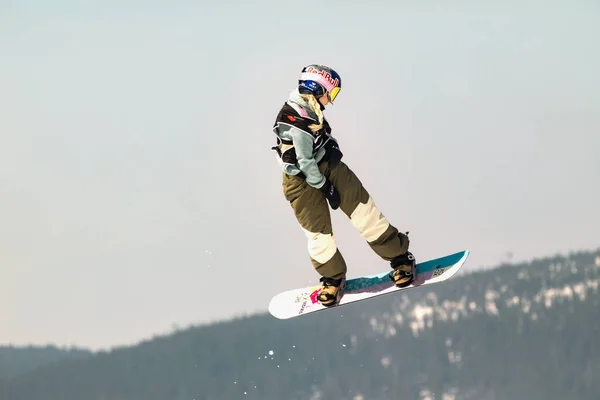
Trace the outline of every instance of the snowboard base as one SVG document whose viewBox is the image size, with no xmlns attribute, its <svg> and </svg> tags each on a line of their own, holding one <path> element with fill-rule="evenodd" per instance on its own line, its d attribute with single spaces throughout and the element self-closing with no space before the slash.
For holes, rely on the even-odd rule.
<svg viewBox="0 0 600 400">
<path fill-rule="evenodd" d="M 407 287 L 399 288 L 394 285 L 389 276 L 392 268 L 378 274 L 353 278 L 348 280 L 344 294 L 337 306 L 331 307 L 325 307 L 318 302 L 317 297 L 321 288 L 321 284 L 285 291 L 274 296 L 269 303 L 269 312 L 275 317 L 281 319 L 287 319 L 341 306 L 363 300 L 422 286 L 434 284 L 448 280 L 458 272 L 468 257 L 470 250 L 465 250 L 453 254 L 423 262 L 417 263 L 416 268 L 417 273 L 414 282 Z"/>
</svg>

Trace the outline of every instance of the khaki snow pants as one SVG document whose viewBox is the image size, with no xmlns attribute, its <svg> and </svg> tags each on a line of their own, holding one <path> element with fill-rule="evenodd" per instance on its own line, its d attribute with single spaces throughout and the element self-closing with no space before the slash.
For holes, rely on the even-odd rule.
<svg viewBox="0 0 600 400">
<path fill-rule="evenodd" d="M 339 192 L 341 201 L 340 208 L 350 219 L 353 226 L 358 229 L 361 235 L 375 253 L 385 260 L 389 261 L 407 251 L 409 246 L 409 237 L 392 226 L 377 208 L 373 200 L 359 179 L 345 163 L 340 161 L 332 168 L 326 160 L 319 166 L 320 170 Z M 312 187 L 301 177 L 283 173 L 283 190 L 285 198 L 289 201 L 296 217 L 308 240 L 308 250 L 313 267 L 322 276 L 337 279 L 345 275 L 347 271 L 345 260 L 337 247 L 332 227 L 329 204 L 320 190 Z"/>
</svg>

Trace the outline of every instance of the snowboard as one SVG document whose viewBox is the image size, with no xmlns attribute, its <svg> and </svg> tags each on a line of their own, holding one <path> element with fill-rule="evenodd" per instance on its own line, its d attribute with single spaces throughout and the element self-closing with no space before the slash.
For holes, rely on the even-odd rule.
<svg viewBox="0 0 600 400">
<path fill-rule="evenodd" d="M 268 307 L 270 314 L 279 319 L 287 319 L 341 306 L 363 300 L 388 294 L 395 293 L 417 287 L 439 283 L 447 280 L 454 276 L 461 268 L 469 255 L 470 250 L 465 250 L 449 255 L 416 264 L 416 277 L 412 284 L 401 289 L 395 286 L 389 276 L 391 268 L 378 274 L 358 277 L 347 280 L 345 292 L 338 305 L 331 307 L 326 307 L 320 304 L 317 299 L 321 286 L 321 284 L 288 290 L 275 295 L 271 300 Z"/>
</svg>

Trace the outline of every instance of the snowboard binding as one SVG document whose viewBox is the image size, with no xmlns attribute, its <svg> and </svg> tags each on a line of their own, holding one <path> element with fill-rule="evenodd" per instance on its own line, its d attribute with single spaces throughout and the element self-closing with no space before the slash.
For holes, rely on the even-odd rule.
<svg viewBox="0 0 600 400">
<path fill-rule="evenodd" d="M 389 275 L 390 278 L 394 283 L 396 287 L 401 288 L 407 287 L 413 283 L 415 278 L 416 272 L 415 270 L 416 266 L 415 258 L 412 253 L 408 252 L 399 256 L 393 259 L 390 263 L 393 270 Z"/>
<path fill-rule="evenodd" d="M 320 304 L 326 307 L 331 307 L 337 305 L 343 296 L 346 285 L 346 278 L 341 278 L 336 280 L 331 278 L 323 277 L 319 280 L 322 284 L 322 287 L 317 298 L 319 300 Z"/>
</svg>

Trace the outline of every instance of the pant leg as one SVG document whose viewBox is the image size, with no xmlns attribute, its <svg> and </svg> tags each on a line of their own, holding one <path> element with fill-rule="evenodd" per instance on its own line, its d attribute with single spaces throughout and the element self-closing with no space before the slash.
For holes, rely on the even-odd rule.
<svg viewBox="0 0 600 400">
<path fill-rule="evenodd" d="M 308 240 L 308 250 L 313 267 L 322 276 L 337 279 L 345 276 L 347 270 L 345 261 L 337 247 L 332 227 L 329 205 L 320 190 L 314 188 L 307 184 L 304 179 L 283 173 L 283 187 L 284 195 L 290 203 L 296 217 Z"/>
<path fill-rule="evenodd" d="M 362 237 L 366 240 L 373 251 L 383 259 L 389 261 L 407 251 L 409 246 L 409 240 L 407 235 L 401 232 L 387 220 L 377 207 L 373 199 L 355 174 L 345 163 L 341 161 L 332 167 L 326 165 L 326 175 L 339 192 L 341 200 L 340 208 L 350 219 L 353 226 L 358 229 Z"/>
</svg>

